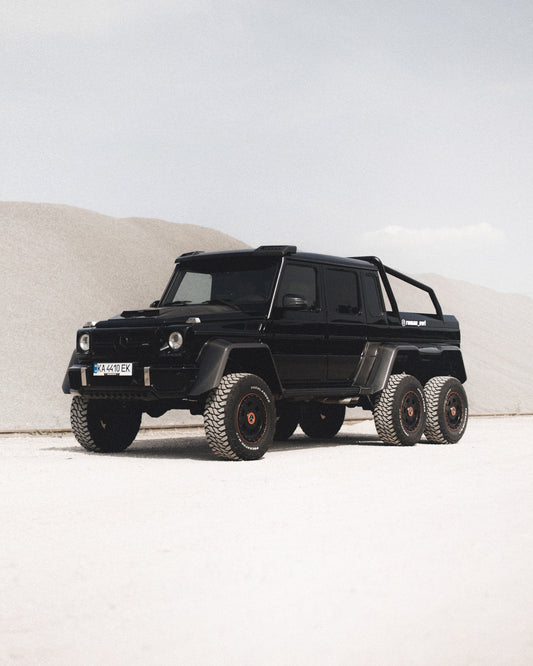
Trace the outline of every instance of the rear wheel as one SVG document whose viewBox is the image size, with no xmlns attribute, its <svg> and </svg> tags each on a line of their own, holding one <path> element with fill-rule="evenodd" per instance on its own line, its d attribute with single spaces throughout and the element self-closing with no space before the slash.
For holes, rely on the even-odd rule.
<svg viewBox="0 0 533 666">
<path fill-rule="evenodd" d="M 431 379 L 427 382 L 424 389 L 427 406 L 427 419 L 425 429 L 425 436 L 429 442 L 437 444 L 457 443 L 464 434 L 468 419 L 468 403 L 466 393 L 462 384 L 456 378 L 449 376 L 439 376 Z"/>
<path fill-rule="evenodd" d="M 141 410 L 131 405 L 125 405 L 117 401 L 104 401 L 88 400 L 79 396 L 73 396 L 70 415 L 72 430 L 78 442 L 87 450 L 93 452 L 119 452 L 125 450 L 134 440 L 138 433 L 140 427 L 142 414 Z"/>
<path fill-rule="evenodd" d="M 311 438 L 316 439 L 328 439 L 335 436 L 341 428 L 344 421 L 346 409 L 344 405 L 319 403 L 313 402 L 303 406 L 301 410 L 300 425 L 304 433 Z"/>
<path fill-rule="evenodd" d="M 275 409 L 273 396 L 267 383 L 256 375 L 244 373 L 233 373 L 223 377 L 218 387 L 209 394 L 204 411 L 204 421 L 206 436 L 213 452 L 220 457 L 236 460 L 254 460 L 262 457 L 269 447 L 273 439 L 275 427 Z"/>
<path fill-rule="evenodd" d="M 423 387 L 415 377 L 405 374 L 391 375 L 375 406 L 374 415 L 375 427 L 380 438 L 384 443 L 398 445 L 410 446 L 418 443 L 423 436 L 426 419 L 426 411 Z"/>
</svg>

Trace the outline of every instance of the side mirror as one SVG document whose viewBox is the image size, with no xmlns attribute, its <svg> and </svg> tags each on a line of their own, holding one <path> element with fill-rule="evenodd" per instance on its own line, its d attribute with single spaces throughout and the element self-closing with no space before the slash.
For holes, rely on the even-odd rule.
<svg viewBox="0 0 533 666">
<path fill-rule="evenodd" d="M 293 294 L 287 294 L 283 296 L 282 304 L 284 309 L 295 310 L 302 310 L 308 308 L 307 301 L 303 297 Z"/>
<path fill-rule="evenodd" d="M 160 304 L 160 301 L 158 300 L 156 300 L 152 302 L 149 307 L 152 308 L 158 308 Z"/>
</svg>

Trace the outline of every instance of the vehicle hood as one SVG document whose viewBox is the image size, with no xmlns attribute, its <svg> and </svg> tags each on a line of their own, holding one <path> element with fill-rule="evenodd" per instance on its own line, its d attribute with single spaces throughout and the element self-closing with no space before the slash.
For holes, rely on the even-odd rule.
<svg viewBox="0 0 533 666">
<path fill-rule="evenodd" d="M 248 319 L 252 316 L 248 313 L 235 309 L 230 306 L 219 304 L 193 305 L 169 306 L 136 310 L 127 310 L 107 320 L 97 322 L 96 327 L 101 328 L 132 327 L 156 327 L 169 324 L 186 324 L 187 320 L 193 317 L 199 318 L 202 322 L 222 320 Z"/>
</svg>

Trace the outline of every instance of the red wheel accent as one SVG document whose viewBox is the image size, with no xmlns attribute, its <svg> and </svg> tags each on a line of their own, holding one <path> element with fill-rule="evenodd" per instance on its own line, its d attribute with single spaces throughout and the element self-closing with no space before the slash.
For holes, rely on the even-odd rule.
<svg viewBox="0 0 533 666">
<path fill-rule="evenodd" d="M 243 440 L 250 444 L 254 444 L 262 438 L 268 424 L 268 414 L 267 409 L 262 397 L 259 393 L 253 392 L 248 394 L 243 397 L 239 404 L 236 416 L 236 422 L 238 431 Z"/>
</svg>

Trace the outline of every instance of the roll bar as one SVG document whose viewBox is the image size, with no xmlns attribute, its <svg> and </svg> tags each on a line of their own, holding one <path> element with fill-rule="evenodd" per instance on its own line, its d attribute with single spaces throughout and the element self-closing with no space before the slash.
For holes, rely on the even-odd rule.
<svg viewBox="0 0 533 666">
<path fill-rule="evenodd" d="M 377 267 L 395 315 L 400 317 L 398 306 L 389 280 L 388 275 L 395 277 L 417 288 L 426 292 L 430 297 L 436 312 L 437 317 L 442 320 L 444 319 L 442 309 L 434 290 L 430 287 L 402 273 L 383 264 L 379 258 L 374 256 L 358 256 L 350 258 L 369 262 Z"/>
</svg>

